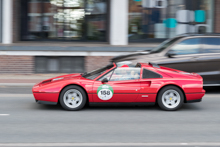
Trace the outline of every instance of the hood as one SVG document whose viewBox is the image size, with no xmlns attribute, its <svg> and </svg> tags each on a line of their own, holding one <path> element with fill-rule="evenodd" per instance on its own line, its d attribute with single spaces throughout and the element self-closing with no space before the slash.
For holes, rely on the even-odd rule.
<svg viewBox="0 0 220 147">
<path fill-rule="evenodd" d="M 62 80 L 71 79 L 72 78 L 77 79 L 82 77 L 80 73 L 76 73 L 74 74 L 69 74 L 60 76 L 45 80 L 39 83 L 39 85 L 46 84 L 53 82 L 59 81 Z"/>
<path fill-rule="evenodd" d="M 56 77 L 50 79 L 64 78 L 74 78 L 81 77 L 81 73 L 75 73 L 73 74 L 69 74 Z"/>
</svg>

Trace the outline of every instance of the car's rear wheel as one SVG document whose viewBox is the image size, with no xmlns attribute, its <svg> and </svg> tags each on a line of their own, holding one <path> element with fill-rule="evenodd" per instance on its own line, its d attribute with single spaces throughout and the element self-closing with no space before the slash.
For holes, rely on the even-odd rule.
<svg viewBox="0 0 220 147">
<path fill-rule="evenodd" d="M 59 101 L 62 107 L 66 110 L 74 111 L 82 109 L 85 105 L 87 100 L 87 97 L 85 92 L 81 87 L 73 85 L 72 85 L 70 86 L 69 86 L 63 89 L 60 95 Z"/>
<path fill-rule="evenodd" d="M 167 86 L 160 90 L 159 95 L 158 93 L 157 101 L 160 108 L 167 111 L 171 111 L 178 110 L 182 105 L 184 101 L 184 96 L 182 92 L 178 87 L 172 86 Z"/>
</svg>

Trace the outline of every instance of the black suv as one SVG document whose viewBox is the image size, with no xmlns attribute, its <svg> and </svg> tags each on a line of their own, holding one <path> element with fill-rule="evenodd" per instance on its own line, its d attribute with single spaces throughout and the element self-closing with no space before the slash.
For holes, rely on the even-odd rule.
<svg viewBox="0 0 220 147">
<path fill-rule="evenodd" d="M 190 72 L 194 72 L 199 74 L 203 77 L 204 81 L 204 86 L 220 86 L 220 34 L 183 34 L 185 35 L 178 36 L 174 38 L 166 40 L 157 47 L 149 51 L 137 52 L 128 55 L 118 56 L 111 59 L 115 62 L 133 60 L 140 62 L 153 62 L 158 64 L 164 66 L 185 71 Z"/>
</svg>

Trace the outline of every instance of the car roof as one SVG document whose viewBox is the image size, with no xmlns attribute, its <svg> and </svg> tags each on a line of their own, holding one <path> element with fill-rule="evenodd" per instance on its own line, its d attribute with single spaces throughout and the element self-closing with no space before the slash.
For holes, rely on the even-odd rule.
<svg viewBox="0 0 220 147">
<path fill-rule="evenodd" d="M 160 68 L 160 66 L 155 63 L 150 62 L 148 63 L 136 63 L 142 66 L 140 67 L 147 67 Z"/>
<path fill-rule="evenodd" d="M 196 36 L 194 37 L 207 36 L 215 36 L 220 37 L 220 34 L 218 33 L 208 33 L 202 34 L 188 33 L 184 33 L 186 34 L 182 34 L 175 37 L 189 37 Z"/>
</svg>

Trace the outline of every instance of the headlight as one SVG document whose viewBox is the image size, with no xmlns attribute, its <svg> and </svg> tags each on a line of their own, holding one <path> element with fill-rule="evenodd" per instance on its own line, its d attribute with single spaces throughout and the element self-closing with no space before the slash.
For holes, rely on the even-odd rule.
<svg viewBox="0 0 220 147">
<path fill-rule="evenodd" d="M 33 88 L 37 88 L 41 86 L 38 85 L 34 85 Z"/>
</svg>

